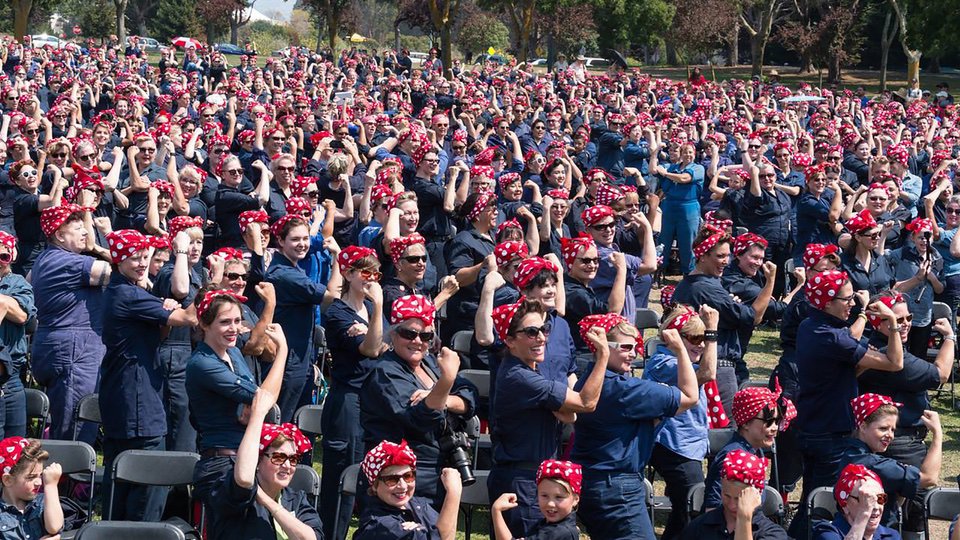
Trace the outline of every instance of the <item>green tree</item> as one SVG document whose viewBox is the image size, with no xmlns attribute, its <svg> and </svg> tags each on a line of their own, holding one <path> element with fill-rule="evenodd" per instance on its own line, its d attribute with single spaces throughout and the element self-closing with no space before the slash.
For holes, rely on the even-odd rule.
<svg viewBox="0 0 960 540">
<path fill-rule="evenodd" d="M 195 0 L 160 0 L 155 15 L 147 22 L 152 37 L 165 42 L 176 36 L 199 36 L 202 30 L 199 26 L 196 8 Z"/>
<path fill-rule="evenodd" d="M 68 19 L 67 28 L 71 28 L 75 24 L 81 26 L 83 37 L 106 38 L 114 32 L 115 26 L 115 6 L 113 0 L 69 0 L 60 7 L 62 15 Z"/>
<path fill-rule="evenodd" d="M 462 52 L 469 55 L 486 50 L 490 47 L 497 49 L 505 49 L 509 44 L 509 30 L 501 21 L 487 13 L 479 11 L 465 18 L 459 30 L 456 40 L 457 45 Z"/>
<path fill-rule="evenodd" d="M 671 26 L 676 9 L 673 4 L 664 0 L 640 0 L 636 1 L 618 0 L 596 0 L 594 13 L 594 17 L 598 28 L 602 29 L 598 37 L 598 44 L 602 51 L 611 50 L 625 51 L 635 46 L 645 45 L 655 47 L 662 45 L 666 34 Z"/>
</svg>

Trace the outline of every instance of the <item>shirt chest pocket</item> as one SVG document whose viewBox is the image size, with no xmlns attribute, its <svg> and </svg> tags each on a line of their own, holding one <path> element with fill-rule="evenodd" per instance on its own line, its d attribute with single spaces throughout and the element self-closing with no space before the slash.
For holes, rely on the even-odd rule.
<svg viewBox="0 0 960 540">
<path fill-rule="evenodd" d="M 17 530 L 19 526 L 19 522 L 12 516 L 6 515 L 0 520 L 0 537 L 5 538 L 7 537 L 6 533 Z"/>
</svg>

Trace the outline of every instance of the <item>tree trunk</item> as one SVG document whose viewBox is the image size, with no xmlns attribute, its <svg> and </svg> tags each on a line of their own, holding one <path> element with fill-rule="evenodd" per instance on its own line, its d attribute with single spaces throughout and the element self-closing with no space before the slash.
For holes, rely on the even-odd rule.
<svg viewBox="0 0 960 540">
<path fill-rule="evenodd" d="M 678 65 L 679 61 L 676 47 L 672 42 L 668 40 L 665 44 L 666 48 L 666 61 L 668 65 L 673 66 Z"/>
<path fill-rule="evenodd" d="M 893 13 L 888 11 L 885 16 L 881 39 L 881 53 L 880 86 L 881 92 L 887 90 L 888 64 L 889 53 L 893 40 L 897 33 L 899 28 L 899 21 L 893 17 Z"/>
<path fill-rule="evenodd" d="M 206 25 L 206 37 L 207 43 L 211 44 L 215 42 L 216 34 L 215 36 L 216 30 L 215 25 L 212 21 L 208 21 Z"/>
<path fill-rule="evenodd" d="M 728 39 L 728 66 L 737 66 L 739 63 L 739 44 L 740 24 L 738 19 L 730 32 Z"/>
<path fill-rule="evenodd" d="M 335 59 L 337 58 L 336 53 L 336 41 L 339 28 L 339 13 L 335 13 L 335 10 L 331 9 L 328 12 L 327 22 L 329 35 L 328 36 L 329 45 L 332 54 Z"/>
<path fill-rule="evenodd" d="M 552 71 L 557 55 L 555 39 L 552 33 L 548 33 L 546 37 L 547 51 L 546 59 L 547 61 L 547 70 Z"/>
<path fill-rule="evenodd" d="M 931 57 L 929 60 L 928 67 L 927 69 L 928 73 L 936 74 L 940 74 L 941 70 L 940 57 Z"/>
<path fill-rule="evenodd" d="M 918 50 L 911 50 L 904 46 L 904 52 L 907 58 L 907 80 L 911 81 L 915 78 L 919 79 L 919 72 L 920 62 L 922 55 L 922 51 Z"/>
<path fill-rule="evenodd" d="M 236 15 L 231 15 L 230 20 L 230 43 L 234 45 L 238 45 L 239 22 L 238 21 Z"/>
<path fill-rule="evenodd" d="M 27 33 L 29 18 L 32 7 L 32 0 L 13 0 L 14 20 L 14 34 L 16 39 L 22 43 L 23 42 L 23 38 Z"/>
<path fill-rule="evenodd" d="M 839 84 L 841 81 L 841 75 L 842 71 L 840 61 L 840 57 L 836 55 L 832 55 L 830 59 L 827 78 L 829 83 Z"/>
<path fill-rule="evenodd" d="M 451 31 L 452 21 L 447 21 L 440 29 L 440 36 L 441 58 L 443 66 L 443 76 L 451 80 L 453 78 L 452 69 L 452 48 Z"/>
<path fill-rule="evenodd" d="M 128 0 L 114 0 L 116 11 L 116 32 L 121 48 L 126 47 L 126 38 L 125 15 Z"/>
<path fill-rule="evenodd" d="M 400 25 L 395 23 L 394 28 L 394 50 L 399 51 L 401 47 L 400 34 Z"/>
<path fill-rule="evenodd" d="M 317 15 L 317 36 L 316 51 L 318 54 L 321 52 L 323 43 L 323 36 L 324 18 Z"/>
<path fill-rule="evenodd" d="M 765 51 L 766 39 L 762 34 L 756 33 L 750 37 L 751 47 L 752 65 L 751 76 L 761 76 Z"/>
</svg>

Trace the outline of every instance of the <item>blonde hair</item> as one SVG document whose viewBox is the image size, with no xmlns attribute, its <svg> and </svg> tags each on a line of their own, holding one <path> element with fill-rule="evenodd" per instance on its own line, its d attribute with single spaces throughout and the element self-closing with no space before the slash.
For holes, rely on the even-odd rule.
<svg viewBox="0 0 960 540">
<path fill-rule="evenodd" d="M 684 335 L 694 334 L 693 335 L 703 334 L 706 330 L 703 321 L 698 315 L 690 318 L 681 329 L 680 333 Z M 665 317 L 661 323 L 659 331 L 661 335 L 670 325 L 676 318 L 693 310 L 690 306 L 682 305 L 678 305 Z"/>
</svg>

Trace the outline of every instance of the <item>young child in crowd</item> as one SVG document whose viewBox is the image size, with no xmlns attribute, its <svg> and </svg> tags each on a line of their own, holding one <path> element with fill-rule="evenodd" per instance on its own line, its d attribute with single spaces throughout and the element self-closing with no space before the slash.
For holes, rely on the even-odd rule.
<svg viewBox="0 0 960 540">
<path fill-rule="evenodd" d="M 62 472 L 60 465 L 56 463 L 44 465 L 49 456 L 38 440 L 19 437 L 10 437 L 0 441 L 0 467 L 2 471 L 2 490 L 0 506 L 0 538 L 7 539 L 30 540 L 59 538 L 59 534 L 64 524 L 64 517 L 58 494 L 58 485 Z"/>
<path fill-rule="evenodd" d="M 579 540 L 580 532 L 577 526 L 575 510 L 579 503 L 582 478 L 582 469 L 580 465 L 567 461 L 547 460 L 541 463 L 536 476 L 538 504 L 544 517 L 533 534 L 527 536 L 525 540 Z M 518 506 L 516 493 L 504 493 L 491 505 L 492 517 L 496 540 L 509 540 L 513 539 L 502 513 Z"/>
</svg>

